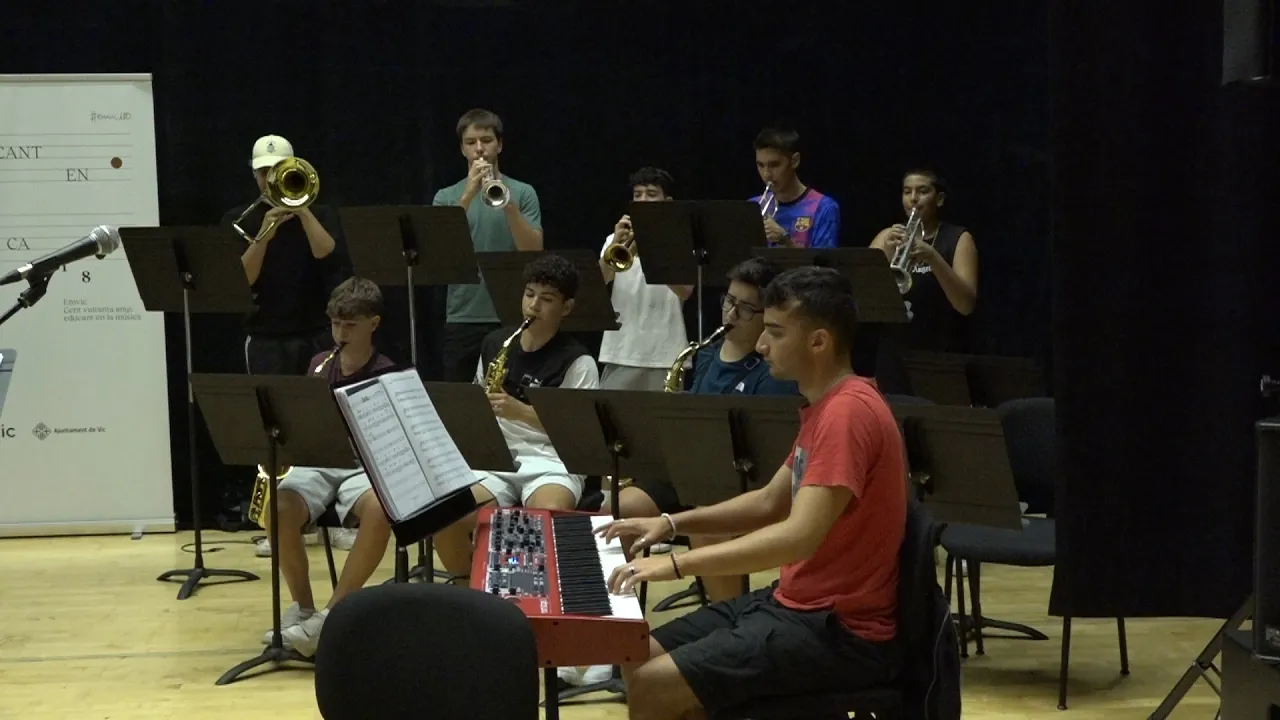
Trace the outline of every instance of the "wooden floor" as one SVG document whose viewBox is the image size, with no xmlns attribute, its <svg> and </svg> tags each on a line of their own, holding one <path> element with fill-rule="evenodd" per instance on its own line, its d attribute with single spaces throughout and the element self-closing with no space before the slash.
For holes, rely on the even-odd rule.
<svg viewBox="0 0 1280 720">
<path fill-rule="evenodd" d="M 208 566 L 259 571 L 262 581 L 219 586 L 204 585 L 190 600 L 176 601 L 177 586 L 154 580 L 163 570 L 190 566 L 192 555 L 182 550 L 191 533 L 130 539 L 126 537 L 16 539 L 0 540 L 0 718 L 102 720 L 169 718 L 192 720 L 232 718 L 317 719 L 311 670 L 289 670 L 249 678 L 220 688 L 213 683 L 225 669 L 260 652 L 260 634 L 270 626 L 269 560 L 254 557 L 249 534 L 206 533 Z M 1051 637 L 1048 642 L 990 639 L 985 656 L 972 656 L 963 667 L 966 718 L 1146 718 L 1221 623 L 1210 620 L 1131 620 L 1127 623 L 1132 675 L 1121 679 L 1114 621 L 1094 620 L 1074 622 L 1069 706 L 1065 715 L 1055 708 L 1061 622 L 1046 615 L 1051 570 L 988 568 L 983 571 L 984 606 L 989 616 L 1035 625 Z M 565 720 L 601 720 L 627 717 L 624 704 L 605 701 L 563 708 Z M 1183 701 L 1173 718 L 1212 717 L 1217 697 L 1202 683 Z M 312 575 L 318 602 L 327 596 L 329 586 L 321 548 L 312 548 Z M 374 580 L 391 577 L 391 553 Z M 680 586 L 668 583 L 653 596 L 659 599 Z M 755 579 L 757 587 L 773 579 L 763 574 Z"/>
</svg>

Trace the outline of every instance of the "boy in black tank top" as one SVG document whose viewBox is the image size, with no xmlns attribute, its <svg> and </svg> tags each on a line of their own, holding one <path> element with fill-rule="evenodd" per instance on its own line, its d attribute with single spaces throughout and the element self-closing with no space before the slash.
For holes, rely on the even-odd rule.
<svg viewBox="0 0 1280 720">
<path fill-rule="evenodd" d="M 890 333 L 882 344 L 876 371 L 881 389 L 887 393 L 909 392 L 900 363 L 900 352 L 908 350 L 924 350 L 944 352 L 966 352 L 968 342 L 968 317 L 976 308 L 979 264 L 974 236 L 964 227 L 940 221 L 940 211 L 946 199 L 946 183 L 931 170 L 912 170 L 904 175 L 902 189 L 902 204 L 907 215 L 914 207 L 920 215 L 924 241 L 917 242 L 911 253 L 912 288 L 904 295 L 913 316 L 906 326 Z M 882 250 L 890 260 L 904 239 L 905 225 L 896 224 L 881 231 L 870 245 Z"/>
<path fill-rule="evenodd" d="M 545 255 L 529 263 L 524 269 L 523 317 L 534 320 L 508 347 L 503 391 L 487 395 L 518 468 L 515 472 L 475 471 L 480 482 L 471 488 L 478 504 L 495 500 L 501 507 L 520 506 L 543 509 L 573 510 L 581 498 L 585 477 L 569 473 L 558 456 L 524 390 L 531 387 L 599 388 L 599 377 L 595 360 L 577 340 L 559 332 L 562 319 L 572 311 L 580 279 L 574 264 L 558 255 Z M 447 571 L 460 578 L 467 577 L 473 556 L 470 535 L 476 525 L 474 513 L 435 535 L 436 549 Z M 483 339 L 475 377 L 476 384 L 484 383 L 487 367 L 517 327 L 508 327 L 492 332 Z"/>
</svg>

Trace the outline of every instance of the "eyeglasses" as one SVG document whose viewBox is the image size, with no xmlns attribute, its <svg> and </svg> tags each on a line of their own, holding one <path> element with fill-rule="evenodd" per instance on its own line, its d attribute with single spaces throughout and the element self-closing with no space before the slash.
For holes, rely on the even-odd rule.
<svg viewBox="0 0 1280 720">
<path fill-rule="evenodd" d="M 742 321 L 750 321 L 757 313 L 761 313 L 762 309 L 743 302 L 730 294 L 726 293 L 722 295 L 722 311 L 727 312 L 733 310 Z"/>
</svg>

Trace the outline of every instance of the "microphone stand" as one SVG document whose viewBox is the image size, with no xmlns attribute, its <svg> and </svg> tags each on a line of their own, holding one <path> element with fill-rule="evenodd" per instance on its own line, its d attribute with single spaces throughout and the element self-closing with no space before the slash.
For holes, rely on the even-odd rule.
<svg viewBox="0 0 1280 720">
<path fill-rule="evenodd" d="M 45 296 L 52 274 L 26 278 L 30 287 L 21 292 L 17 301 L 0 319 L 1 325 L 23 309 L 32 307 Z"/>
</svg>

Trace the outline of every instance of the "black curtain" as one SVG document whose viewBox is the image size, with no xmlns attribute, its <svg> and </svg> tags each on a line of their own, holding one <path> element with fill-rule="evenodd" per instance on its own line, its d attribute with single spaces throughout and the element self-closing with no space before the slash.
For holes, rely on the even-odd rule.
<svg viewBox="0 0 1280 720">
<path fill-rule="evenodd" d="M 1059 489 L 1058 561 L 1050 610 L 1077 616 L 1230 616 L 1248 595 L 1255 462 L 1252 424 L 1265 413 L 1258 391 L 1259 375 L 1276 369 L 1277 285 L 1269 275 L 1276 266 L 1277 162 L 1280 158 L 1275 96 L 1262 87 L 1222 86 L 1222 3 L 1183 4 L 1172 14 L 1164 2 L 1055 1 L 1051 16 L 1054 97 L 1053 178 L 1054 327 L 1060 432 L 1063 439 L 1063 481 Z"/>
<path fill-rule="evenodd" d="M 251 144 L 261 133 L 283 134 L 322 174 L 321 202 L 337 205 L 425 202 L 465 171 L 453 129 L 459 114 L 476 105 L 498 111 L 507 125 L 503 170 L 534 185 L 540 194 L 548 248 L 599 247 L 629 200 L 628 174 L 642 164 L 662 165 L 676 176 L 680 198 L 746 198 L 760 190 L 750 143 L 762 125 L 792 123 L 803 136 L 802 179 L 841 202 L 844 245 L 865 246 L 879 229 L 902 218 L 898 185 L 904 169 L 930 165 L 949 181 L 948 217 L 973 229 L 982 256 L 981 299 L 973 324 L 973 350 L 1049 359 L 1049 172 L 1048 11 L 1045 2 L 934 3 L 859 5 L 831 0 L 789 6 L 782 22 L 775 6 L 729 2 L 431 2 L 412 0 L 334 2 L 121 0 L 103 5 L 88 2 L 28 3 L 21 22 L 0 26 L 5 72 L 152 72 L 155 90 L 161 219 L 163 224 L 209 224 L 256 193 L 247 161 Z M 186 417 L 181 322 L 172 316 L 167 323 L 176 508 L 181 522 L 188 520 Z M 196 317 L 193 328 L 196 372 L 241 372 L 243 339 L 239 317 Z M 420 364 L 428 377 L 438 373 L 438 339 L 443 305 L 440 291 L 425 288 L 418 295 Z M 385 288 L 389 309 L 378 342 L 393 358 L 408 360 L 407 301 L 401 288 Z M 221 466 L 201 427 L 200 458 L 210 498 L 229 482 L 247 486 L 251 472 Z M 706 293 L 708 325 L 718 319 L 715 291 Z"/>
</svg>

